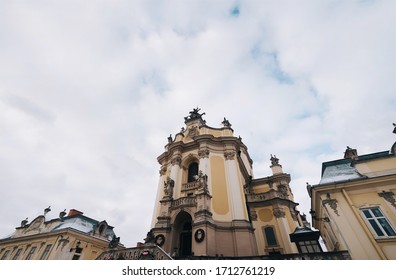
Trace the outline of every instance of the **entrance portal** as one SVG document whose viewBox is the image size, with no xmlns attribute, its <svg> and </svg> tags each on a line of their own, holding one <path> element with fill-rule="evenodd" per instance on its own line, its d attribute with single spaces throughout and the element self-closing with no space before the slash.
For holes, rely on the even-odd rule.
<svg viewBox="0 0 396 280">
<path fill-rule="evenodd" d="M 175 249 L 177 248 L 177 252 L 179 257 L 187 257 L 192 255 L 192 219 L 190 215 L 186 212 L 182 211 L 177 216 L 175 220 L 175 229 L 174 236 L 177 240 L 174 239 Z"/>
</svg>

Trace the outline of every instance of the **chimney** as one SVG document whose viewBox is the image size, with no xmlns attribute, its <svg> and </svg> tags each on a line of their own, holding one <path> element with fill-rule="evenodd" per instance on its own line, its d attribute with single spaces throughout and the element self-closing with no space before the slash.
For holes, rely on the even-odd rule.
<svg viewBox="0 0 396 280">
<path fill-rule="evenodd" d="M 358 157 L 358 154 L 356 149 L 350 148 L 348 145 L 347 148 L 344 154 L 344 159 L 348 159 L 349 158 L 354 159 Z"/>
<path fill-rule="evenodd" d="M 70 209 L 68 215 L 69 217 L 72 216 L 80 214 L 82 215 L 84 213 L 80 211 L 75 209 L 71 209 L 71 211 Z"/>
</svg>

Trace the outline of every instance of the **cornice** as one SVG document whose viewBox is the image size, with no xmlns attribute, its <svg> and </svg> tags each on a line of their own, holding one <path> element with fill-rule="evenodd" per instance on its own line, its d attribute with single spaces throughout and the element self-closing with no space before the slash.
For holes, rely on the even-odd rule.
<svg viewBox="0 0 396 280">
<path fill-rule="evenodd" d="M 247 151 L 248 150 L 246 146 L 239 138 L 232 136 L 223 136 L 217 137 L 207 134 L 202 135 L 198 135 L 193 137 L 193 141 L 187 142 L 180 141 L 169 143 L 165 146 L 167 150 L 157 157 L 158 162 L 161 164 L 165 161 L 167 161 L 169 157 L 178 151 L 185 152 L 200 148 L 201 144 L 207 144 L 219 147 L 223 150 L 225 145 L 231 145 L 236 147 L 237 152 L 241 147 L 245 149 L 248 158 L 251 163 L 252 161 Z M 206 148 L 210 150 L 210 147 L 206 147 Z"/>
</svg>

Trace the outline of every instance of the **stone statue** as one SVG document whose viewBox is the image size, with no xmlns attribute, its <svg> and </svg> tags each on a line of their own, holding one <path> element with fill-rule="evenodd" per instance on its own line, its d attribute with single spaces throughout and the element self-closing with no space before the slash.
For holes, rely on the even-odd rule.
<svg viewBox="0 0 396 280">
<path fill-rule="evenodd" d="M 118 245 L 120 241 L 120 237 L 116 237 L 116 235 L 113 235 L 112 239 L 109 243 L 109 248 L 113 249 L 117 248 Z"/>
<path fill-rule="evenodd" d="M 279 160 L 276 156 L 275 154 L 274 157 L 271 153 L 271 159 L 270 157 L 271 163 L 273 166 L 279 165 Z"/>
<path fill-rule="evenodd" d="M 199 113 L 199 112 L 201 109 L 197 107 L 198 108 L 195 108 L 191 111 L 189 112 L 189 116 L 185 117 L 185 121 L 194 120 L 194 119 L 198 119 L 202 118 L 202 115 L 206 114 L 204 113 Z"/>
<path fill-rule="evenodd" d="M 147 234 L 146 238 L 144 239 L 145 243 L 146 244 L 151 243 L 155 243 L 155 238 L 154 234 L 152 230 L 150 230 Z"/>
<path fill-rule="evenodd" d="M 224 119 L 222 123 L 224 127 L 226 127 L 230 128 L 232 126 L 230 122 L 224 117 Z"/>
<path fill-rule="evenodd" d="M 172 180 L 168 175 L 166 182 L 165 180 L 164 185 L 164 190 L 165 196 L 171 198 L 172 200 L 173 196 L 174 180 Z"/>
<path fill-rule="evenodd" d="M 197 175 L 194 176 L 195 181 L 198 183 L 199 189 L 203 191 L 203 192 L 207 194 L 209 193 L 207 181 L 208 177 L 207 175 L 203 174 L 204 173 L 200 170 Z"/>
</svg>

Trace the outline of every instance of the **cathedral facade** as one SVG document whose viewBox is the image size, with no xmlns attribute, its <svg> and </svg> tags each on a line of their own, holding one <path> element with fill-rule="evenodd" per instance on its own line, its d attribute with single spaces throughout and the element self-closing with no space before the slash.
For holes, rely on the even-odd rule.
<svg viewBox="0 0 396 280">
<path fill-rule="evenodd" d="M 297 229 L 306 226 L 296 207 L 290 185 L 290 175 L 284 173 L 278 159 L 271 155 L 271 175 L 264 178 L 254 178 L 252 164 L 247 148 L 240 137 L 235 137 L 229 121 L 225 117 L 220 128 L 214 128 L 207 125 L 199 108 L 191 111 L 184 121 L 185 125 L 174 137 L 170 136 L 163 152 L 157 159 L 161 166 L 158 189 L 150 234 L 154 242 L 173 257 L 185 258 L 191 256 L 212 256 L 243 257 L 274 254 L 293 254 L 299 252 L 299 248 L 291 241 L 290 236 Z M 322 252 L 317 242 L 315 245 L 310 245 L 309 252 Z"/>
</svg>

